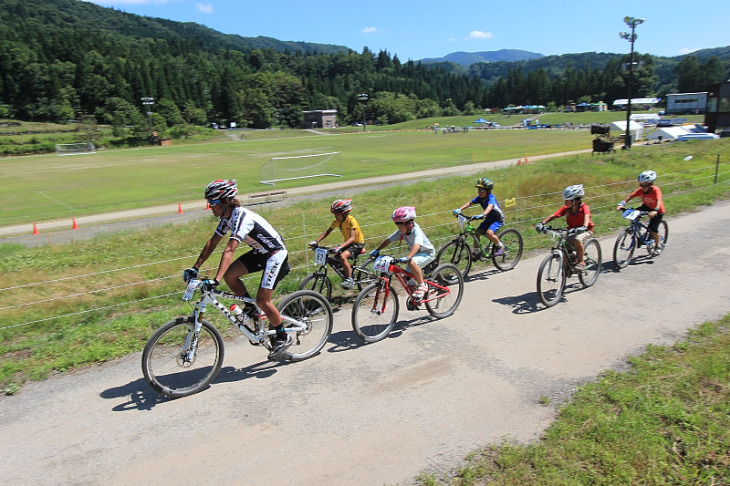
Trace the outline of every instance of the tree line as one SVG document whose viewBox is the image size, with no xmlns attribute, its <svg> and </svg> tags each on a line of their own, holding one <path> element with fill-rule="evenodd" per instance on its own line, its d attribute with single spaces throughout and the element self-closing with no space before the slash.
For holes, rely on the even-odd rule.
<svg viewBox="0 0 730 486">
<path fill-rule="evenodd" d="M 237 36 L 228 36 L 200 26 L 137 16 L 73 0 L 0 0 L 0 118 L 62 122 L 83 116 L 114 127 L 119 137 L 146 138 L 150 130 L 184 132 L 187 125 L 204 125 L 210 122 L 256 128 L 301 126 L 304 110 L 337 109 L 339 123 L 351 123 L 365 118 L 386 124 L 433 116 L 483 113 L 483 110 L 521 104 L 564 105 L 571 102 L 606 100 L 625 97 L 627 55 L 585 53 L 579 58 L 557 56 L 549 65 L 545 59 L 513 63 L 474 64 L 465 72 L 400 59 L 386 51 L 375 53 L 366 48 L 359 52 L 333 47 L 280 44 L 271 39 L 259 39 L 261 47 L 252 48 Z M 633 92 L 644 97 L 676 87 L 676 91 L 703 91 L 709 83 L 728 79 L 728 60 L 715 57 L 704 60 L 688 55 L 677 62 L 645 54 L 636 56 L 640 62 Z M 142 106 L 141 97 L 152 97 L 155 105 Z M 362 92 L 370 96 L 365 108 L 359 99 Z"/>
</svg>

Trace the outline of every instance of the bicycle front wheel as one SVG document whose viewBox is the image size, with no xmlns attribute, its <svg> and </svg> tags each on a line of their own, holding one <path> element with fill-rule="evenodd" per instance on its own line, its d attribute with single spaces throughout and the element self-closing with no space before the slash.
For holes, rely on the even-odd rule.
<svg viewBox="0 0 730 486">
<path fill-rule="evenodd" d="M 169 321 L 155 331 L 147 343 L 142 354 L 142 370 L 146 381 L 156 391 L 173 399 L 194 394 L 206 388 L 218 374 L 222 365 L 224 353 L 223 339 L 218 330 L 207 321 L 201 321 L 201 328 L 197 340 L 193 339 L 194 316 L 187 316 Z M 195 347 L 191 357 L 189 351 L 189 346 L 192 342 Z"/>
<path fill-rule="evenodd" d="M 565 286 L 566 276 L 563 265 L 563 254 L 556 252 L 547 256 L 540 265 L 537 276 L 537 289 L 540 300 L 545 306 L 550 307 L 554 306 L 561 299 Z"/>
<path fill-rule="evenodd" d="M 584 287 L 590 287 L 595 283 L 600 273 L 602 262 L 602 254 L 599 242 L 594 238 L 589 238 L 584 245 L 584 258 L 586 265 L 585 270 L 579 273 L 579 280 Z"/>
<path fill-rule="evenodd" d="M 510 270 L 516 266 L 522 256 L 523 248 L 523 240 L 521 235 L 516 229 L 510 228 L 504 230 L 497 235 L 503 245 L 501 255 L 496 255 L 496 251 L 493 246 L 491 256 L 495 267 L 502 271 Z"/>
<path fill-rule="evenodd" d="M 284 359 L 295 362 L 309 358 L 316 354 L 323 348 L 332 332 L 333 326 L 333 311 L 328 301 L 320 293 L 309 290 L 301 290 L 288 295 L 277 307 L 280 313 L 285 328 L 298 327 L 300 323 L 306 327 L 302 330 L 292 331 L 294 342 L 282 356 Z"/>
<path fill-rule="evenodd" d="M 632 257 L 636 247 L 636 242 L 633 229 L 628 227 L 619 234 L 614 245 L 613 252 L 613 263 L 617 269 L 623 269 L 628 265 Z"/>
<path fill-rule="evenodd" d="M 438 264 L 444 264 L 449 263 L 455 265 L 459 270 L 462 276 L 466 277 L 470 270 L 472 265 L 472 255 L 468 244 L 462 238 L 456 238 L 448 243 L 439 250 L 437 257 Z"/>
<path fill-rule="evenodd" d="M 455 265 L 446 263 L 437 267 L 430 278 L 425 281 L 429 287 L 427 296 L 425 298 L 425 305 L 428 312 L 433 316 L 440 319 L 448 317 L 452 315 L 458 307 L 463 297 L 464 283 L 463 277 L 458 269 Z"/>
<path fill-rule="evenodd" d="M 331 300 L 332 286 L 330 279 L 323 273 L 316 272 L 303 279 L 299 286 L 299 290 L 309 290 L 317 292 L 324 296 L 327 300 Z"/>
<path fill-rule="evenodd" d="M 358 295 L 352 309 L 352 327 L 358 337 L 367 343 L 373 343 L 384 339 L 393 328 L 397 321 L 399 310 L 399 302 L 394 289 L 383 282 L 376 282 L 363 289 Z"/>
</svg>

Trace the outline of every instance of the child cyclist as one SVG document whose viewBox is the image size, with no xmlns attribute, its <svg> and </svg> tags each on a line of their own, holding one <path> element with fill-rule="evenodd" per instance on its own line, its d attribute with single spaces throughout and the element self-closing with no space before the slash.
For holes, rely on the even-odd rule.
<svg viewBox="0 0 730 486">
<path fill-rule="evenodd" d="M 400 262 L 407 262 L 407 268 L 413 275 L 418 285 L 411 297 L 417 301 L 422 300 L 428 288 L 424 283 L 421 268 L 434 260 L 436 255 L 435 248 L 428 239 L 420 227 L 415 221 L 416 211 L 414 207 L 407 206 L 396 209 L 392 214 L 392 218 L 398 229 L 371 252 L 370 256 L 374 258 L 378 256 L 381 249 L 385 248 L 392 242 L 405 240 L 410 249 L 406 257 L 401 258 Z"/>
<path fill-rule="evenodd" d="M 584 194 L 584 189 L 582 184 L 568 186 L 569 187 L 565 188 L 562 195 L 565 203 L 559 210 L 536 225 L 536 231 L 542 232 L 545 224 L 553 220 L 561 217 L 565 215 L 568 229 L 575 229 L 579 232 L 568 237 L 567 241 L 576 251 L 577 263 L 575 266 L 576 270 L 581 271 L 585 269 L 584 250 L 584 241 L 590 236 L 595 225 L 591 220 L 591 215 L 589 206 L 581 201 Z"/>
<path fill-rule="evenodd" d="M 641 197 L 642 201 L 642 205 L 636 209 L 643 211 L 648 211 L 648 215 L 650 219 L 648 226 L 655 243 L 653 256 L 658 256 L 662 250 L 660 243 L 659 226 L 665 212 L 663 201 L 662 191 L 658 186 L 654 185 L 657 175 L 655 171 L 651 170 L 643 171 L 638 177 L 640 187 L 617 205 L 616 210 L 622 210 L 624 207 L 632 198 Z"/>
<path fill-rule="evenodd" d="M 340 284 L 343 289 L 350 289 L 354 288 L 354 282 L 352 276 L 352 269 L 348 259 L 352 256 L 357 256 L 364 250 L 364 238 L 359 225 L 356 219 L 349 214 L 352 209 L 352 199 L 338 199 L 333 202 L 330 209 L 335 218 L 330 227 L 323 232 L 317 239 L 309 243 L 310 247 L 315 247 L 335 229 L 339 228 L 344 240 L 342 244 L 337 248 L 336 256 L 342 266 L 346 278 Z"/>
<path fill-rule="evenodd" d="M 496 233 L 496 231 L 504 225 L 504 214 L 492 192 L 494 184 L 492 180 L 487 178 L 480 178 L 476 183 L 478 194 L 475 198 L 460 207 L 452 212 L 457 215 L 463 210 L 473 205 L 478 204 L 482 207 L 484 220 L 477 229 L 475 247 L 471 253 L 477 258 L 481 255 L 480 242 L 480 236 L 485 234 L 494 245 L 495 256 L 502 255 L 503 250 L 503 246 Z"/>
</svg>

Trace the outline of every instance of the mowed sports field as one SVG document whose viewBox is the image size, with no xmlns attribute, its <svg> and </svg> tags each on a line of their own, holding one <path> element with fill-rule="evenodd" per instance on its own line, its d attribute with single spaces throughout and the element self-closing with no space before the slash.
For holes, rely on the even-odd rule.
<svg viewBox="0 0 730 486">
<path fill-rule="evenodd" d="M 111 211 L 178 203 L 202 199 L 202 187 L 215 178 L 237 178 L 241 193 L 255 193 L 272 188 L 259 182 L 259 170 L 270 158 L 340 152 L 342 181 L 497 160 L 521 158 L 590 148 L 592 137 L 587 130 L 494 130 L 435 135 L 432 131 L 391 131 L 322 135 L 306 131 L 271 132 L 272 138 L 171 146 L 118 150 L 100 150 L 94 154 L 67 156 L 31 156 L 0 160 L 0 202 L 3 208 L 0 226 L 5 226 L 72 218 Z M 277 190 L 338 180 L 328 177 L 276 182 Z"/>
</svg>

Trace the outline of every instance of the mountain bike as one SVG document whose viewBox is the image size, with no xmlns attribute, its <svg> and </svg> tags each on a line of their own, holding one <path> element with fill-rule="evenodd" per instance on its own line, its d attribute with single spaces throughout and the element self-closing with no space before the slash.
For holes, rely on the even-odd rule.
<svg viewBox="0 0 730 486">
<path fill-rule="evenodd" d="M 251 344 L 271 350 L 270 339 L 277 331 L 267 329 L 266 320 L 252 298 L 239 296 L 209 287 L 204 277 L 188 280 L 182 300 L 191 303 L 196 291 L 200 291 L 200 298 L 194 303 L 192 315 L 178 317 L 162 325 L 152 334 L 142 353 L 142 370 L 146 381 L 155 391 L 172 398 L 183 397 L 202 391 L 214 380 L 221 368 L 224 356 L 224 344 L 222 336 L 216 327 L 203 317 L 209 305 L 219 312 L 247 338 Z M 302 290 L 288 295 L 277 305 L 286 333 L 293 334 L 293 344 L 282 354 L 281 359 L 292 361 L 299 361 L 312 357 L 323 348 L 333 329 L 333 313 L 329 303 L 321 294 L 312 291 Z M 248 324 L 235 316 L 220 302 L 219 298 L 246 303 L 256 307 L 257 317 Z"/>
<path fill-rule="evenodd" d="M 546 307 L 552 307 L 560 300 L 563 294 L 567 278 L 576 274 L 583 287 L 590 287 L 595 283 L 599 275 L 602 261 L 602 254 L 599 242 L 594 238 L 588 238 L 584 243 L 585 252 L 584 257 L 586 264 L 584 271 L 576 269 L 577 257 L 575 249 L 567 243 L 567 238 L 577 234 L 574 228 L 569 230 L 544 226 L 542 232 L 551 234 L 555 242 L 550 253 L 540 264 L 537 276 L 537 289 L 540 300 Z"/>
<path fill-rule="evenodd" d="M 481 236 L 482 241 L 486 240 L 486 245 L 482 247 L 477 240 L 477 228 L 471 225 L 472 220 L 483 219 L 483 215 L 471 216 L 465 216 L 461 214 L 457 214 L 460 231 L 459 235 L 441 248 L 437 255 L 437 261 L 454 264 L 461 272 L 463 277 L 467 276 L 474 260 L 485 261 L 491 259 L 496 268 L 503 272 L 515 267 L 521 258 L 523 250 L 523 240 L 521 234 L 515 229 L 510 228 L 501 230 L 497 235 L 503 245 L 501 253 L 486 236 Z M 473 254 L 473 248 L 477 250 L 477 255 Z M 472 245 L 468 243 L 470 237 Z M 476 244 L 479 248 L 474 248 Z"/>
<path fill-rule="evenodd" d="M 336 252 L 335 248 L 323 246 L 311 246 L 315 253 L 315 264 L 320 266 L 314 272 L 303 279 L 299 286 L 299 290 L 312 290 L 318 292 L 330 300 L 332 292 L 332 283 L 327 274 L 328 268 L 332 268 L 337 275 L 344 281 L 345 277 L 343 266 L 339 260 L 333 256 Z M 371 283 L 374 279 L 367 267 L 368 263 L 373 259 L 367 259 L 362 266 L 357 266 L 357 259 L 359 255 L 353 255 L 351 264 L 352 272 L 352 277 L 358 290 L 362 290 L 363 286 Z"/>
<path fill-rule="evenodd" d="M 642 211 L 631 208 L 627 208 L 622 212 L 622 217 L 630 221 L 630 225 L 621 232 L 617 238 L 613 250 L 613 263 L 617 269 L 624 269 L 630 262 L 636 249 L 645 244 L 648 254 L 652 257 L 656 257 L 655 252 L 655 242 L 647 225 L 641 223 L 640 218 L 648 215 L 648 211 Z M 660 237 L 660 250 L 663 250 L 668 243 L 668 225 L 663 219 L 659 224 L 658 232 Z"/>
<path fill-rule="evenodd" d="M 377 277 L 375 281 L 360 292 L 356 298 L 352 310 L 352 325 L 355 332 L 364 342 L 371 343 L 384 339 L 395 325 L 399 312 L 399 300 L 392 283 L 393 276 L 400 282 L 407 294 L 406 306 L 408 310 L 415 311 L 425 307 L 429 314 L 437 318 L 445 318 L 453 314 L 462 300 L 464 284 L 463 276 L 457 267 L 449 263 L 438 265 L 435 261 L 423 268 L 424 282 L 429 288 L 421 300 L 413 299 L 413 294 L 416 290 L 416 282 L 414 276 L 399 265 L 405 262 L 396 261 L 392 256 L 380 256 L 373 264 L 373 271 Z M 430 273 L 429 278 L 424 277 Z"/>
</svg>

